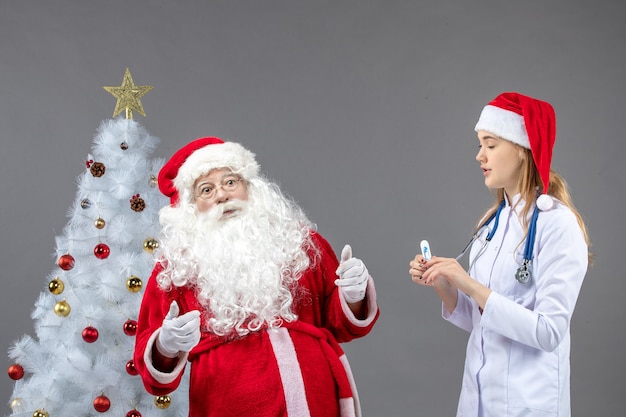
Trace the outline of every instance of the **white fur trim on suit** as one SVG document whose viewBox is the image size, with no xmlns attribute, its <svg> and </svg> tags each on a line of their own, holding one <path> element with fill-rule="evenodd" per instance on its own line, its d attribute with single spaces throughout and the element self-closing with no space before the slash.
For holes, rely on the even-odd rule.
<svg viewBox="0 0 626 417">
<path fill-rule="evenodd" d="M 343 312 L 348 320 L 354 325 L 361 327 L 368 327 L 376 317 L 377 309 L 376 307 L 368 309 L 366 318 L 362 319 L 357 318 L 350 308 L 342 292 L 339 290 L 340 304 Z M 370 275 L 369 277 L 366 292 L 366 302 L 368 306 L 376 306 L 376 291 L 373 279 Z"/>
<path fill-rule="evenodd" d="M 193 186 L 198 177 L 207 173 L 213 169 L 220 168 L 229 168 L 247 180 L 255 177 L 258 173 L 259 167 L 254 154 L 239 144 L 234 142 L 227 142 L 220 144 L 211 144 L 195 151 L 187 158 L 180 168 L 174 181 L 174 184 L 177 190 L 190 190 Z"/>
<path fill-rule="evenodd" d="M 491 133 L 497 136 L 517 144 L 525 148 L 530 149 L 530 144 L 526 130 L 523 116 L 511 111 L 503 109 L 497 106 L 487 105 L 483 109 L 475 127 L 475 131 L 483 130 Z"/>
<path fill-rule="evenodd" d="M 178 356 L 178 362 L 174 369 L 169 374 L 158 370 L 153 366 L 152 353 L 153 347 L 162 328 L 158 328 L 150 337 L 144 352 L 144 361 L 149 372 L 155 380 L 162 384 L 168 384 L 174 381 L 183 370 L 186 364 L 188 356 L 188 352 L 180 352 Z"/>
<path fill-rule="evenodd" d="M 339 359 L 345 369 L 352 392 L 353 396 L 352 398 L 340 399 L 340 413 L 341 417 L 348 416 L 362 417 L 359 397 L 355 380 L 349 363 L 346 355 L 344 353 Z"/>
<path fill-rule="evenodd" d="M 302 373 L 293 342 L 287 329 L 282 328 L 268 330 L 269 338 L 273 348 L 282 382 L 287 410 L 288 417 L 310 417 Z"/>
</svg>

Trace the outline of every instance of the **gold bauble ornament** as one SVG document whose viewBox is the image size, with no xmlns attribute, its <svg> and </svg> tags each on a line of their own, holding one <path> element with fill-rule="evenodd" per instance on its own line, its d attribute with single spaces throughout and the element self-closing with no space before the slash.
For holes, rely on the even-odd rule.
<svg viewBox="0 0 626 417">
<path fill-rule="evenodd" d="M 170 406 L 171 402 L 171 397 L 167 395 L 163 395 L 165 396 L 156 396 L 155 399 L 155 404 L 158 408 L 162 409 L 166 409 Z"/>
<path fill-rule="evenodd" d="M 157 177 L 153 174 L 151 174 L 150 177 L 149 183 L 150 187 L 154 188 L 155 187 L 158 185 L 158 181 Z"/>
<path fill-rule="evenodd" d="M 146 252 L 151 253 L 160 246 L 157 240 L 153 238 L 148 238 L 143 242 L 143 247 Z"/>
<path fill-rule="evenodd" d="M 47 413 L 45 410 L 46 409 L 38 409 L 33 413 L 33 417 L 49 417 L 48 411 Z"/>
<path fill-rule="evenodd" d="M 94 224 L 97 229 L 102 229 L 104 228 L 106 224 L 105 220 L 100 217 L 99 217 L 95 220 Z"/>
<path fill-rule="evenodd" d="M 128 290 L 131 292 L 135 293 L 140 291 L 143 285 L 142 281 L 139 277 L 132 275 L 127 279 L 126 285 Z"/>
<path fill-rule="evenodd" d="M 54 279 L 49 282 L 48 287 L 49 290 L 52 294 L 57 295 L 61 294 L 64 290 L 64 284 L 62 280 L 58 277 L 55 277 Z"/>
<path fill-rule="evenodd" d="M 23 404 L 21 398 L 17 397 L 11 401 L 10 406 L 13 412 L 23 411 L 22 410 L 22 406 Z"/>
<path fill-rule="evenodd" d="M 70 314 L 71 308 L 69 304 L 64 300 L 56 303 L 54 310 L 55 314 L 62 317 L 66 317 Z"/>
</svg>

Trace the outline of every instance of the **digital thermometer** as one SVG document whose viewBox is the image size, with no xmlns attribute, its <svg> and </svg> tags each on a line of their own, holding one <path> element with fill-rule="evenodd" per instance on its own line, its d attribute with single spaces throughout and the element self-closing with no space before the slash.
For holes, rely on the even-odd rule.
<svg viewBox="0 0 626 417">
<path fill-rule="evenodd" d="M 427 240 L 422 240 L 420 243 L 420 249 L 424 259 L 426 261 L 430 260 L 432 257 L 430 246 Z"/>
</svg>

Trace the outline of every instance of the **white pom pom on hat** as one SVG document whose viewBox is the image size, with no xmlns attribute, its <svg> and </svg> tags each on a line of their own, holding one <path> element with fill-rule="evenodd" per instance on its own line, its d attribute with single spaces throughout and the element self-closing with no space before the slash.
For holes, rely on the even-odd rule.
<svg viewBox="0 0 626 417">
<path fill-rule="evenodd" d="M 553 208 L 554 206 L 554 201 L 552 197 L 545 193 L 540 195 L 537 199 L 536 203 L 538 208 L 543 211 L 547 211 Z"/>
<path fill-rule="evenodd" d="M 158 183 L 160 191 L 166 196 L 170 198 L 170 205 L 174 206 L 178 203 L 182 190 L 191 190 L 198 177 L 216 168 L 229 168 L 240 175 L 245 179 L 251 179 L 258 174 L 259 166 L 255 159 L 255 155 L 238 143 L 232 142 L 226 142 L 216 137 L 205 137 L 194 140 L 177 151 L 164 165 L 158 174 Z"/>
<path fill-rule="evenodd" d="M 550 210 L 554 205 L 553 198 L 547 194 L 549 183 L 552 152 L 556 138 L 556 118 L 554 109 L 549 103 L 514 92 L 506 92 L 499 95 L 490 102 L 483 109 L 475 127 L 475 131 L 484 130 L 531 150 L 533 158 L 543 184 L 542 193 L 537 200 L 537 207 L 543 211 Z"/>
</svg>

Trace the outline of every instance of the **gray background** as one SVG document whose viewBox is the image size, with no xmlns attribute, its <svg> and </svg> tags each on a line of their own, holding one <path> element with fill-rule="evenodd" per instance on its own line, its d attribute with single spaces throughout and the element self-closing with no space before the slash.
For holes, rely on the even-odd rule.
<svg viewBox="0 0 626 417">
<path fill-rule="evenodd" d="M 0 227 L 1 251 L 0 350 L 5 352 L 23 333 L 34 334 L 31 313 L 40 292 L 47 291 L 47 275 L 54 267 L 54 238 L 68 222 L 65 213 L 77 190 L 76 183 L 100 121 L 111 117 L 116 99 L 100 87 L 120 85 L 125 68 L 129 66 L 136 85 L 154 85 L 154 89 L 141 99 L 148 117 L 135 117 L 151 134 L 162 139 L 154 157 L 167 157 L 189 140 L 212 134 L 242 143 L 255 152 L 263 170 L 299 202 L 338 252 L 348 242 L 376 279 L 382 316 L 371 336 L 344 346 L 352 362 L 366 416 L 453 416 L 460 384 L 466 334 L 441 320 L 437 295 L 410 282 L 407 268 L 421 238 L 429 239 L 435 254 L 454 257 L 463 247 L 476 219 L 491 200 L 474 157 L 477 149 L 473 126 L 482 107 L 501 91 L 518 91 L 551 101 L 558 114 L 558 134 L 553 165 L 569 182 L 574 201 L 588 221 L 597 265 L 588 273 L 572 323 L 572 398 L 574 416 L 622 416 L 626 407 L 624 305 L 623 243 L 625 234 L 622 205 L 625 181 L 624 111 L 626 55 L 625 7 L 621 1 L 394 1 L 296 1 L 142 1 L 0 0 Z M 5 413 L 13 381 L 0 376 L 0 400 Z"/>
</svg>

